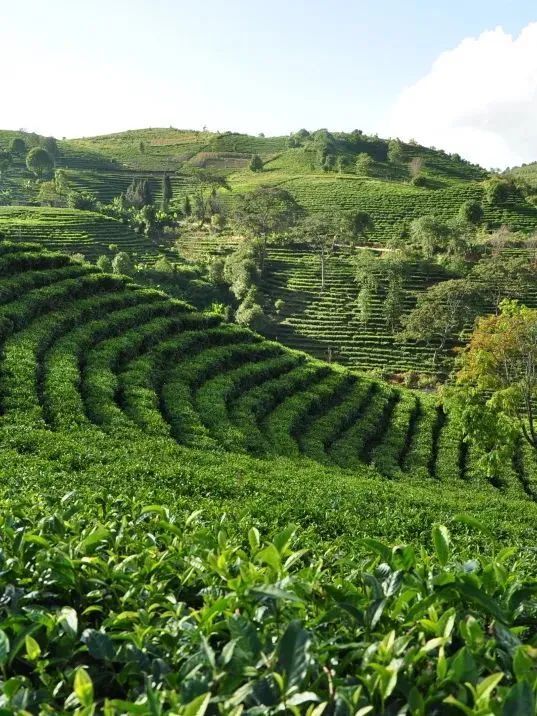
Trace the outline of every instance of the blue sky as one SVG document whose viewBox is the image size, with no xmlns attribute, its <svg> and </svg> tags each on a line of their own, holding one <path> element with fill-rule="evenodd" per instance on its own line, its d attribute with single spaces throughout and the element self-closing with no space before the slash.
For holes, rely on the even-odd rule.
<svg viewBox="0 0 537 716">
<path fill-rule="evenodd" d="M 98 0 L 88 3 L 61 0 L 14 2 L 0 1 L 0 63 L 7 71 L 3 78 L 5 104 L 0 109 L 0 127 L 25 128 L 58 136 L 79 136 L 145 126 L 169 126 L 286 134 L 301 127 L 346 130 L 355 128 L 433 143 L 460 152 L 489 166 L 537 159 L 537 134 L 526 137 L 537 117 L 512 132 L 525 134 L 520 144 L 504 138 L 510 112 L 504 96 L 526 115 L 536 109 L 537 83 L 527 78 L 514 96 L 508 77 L 537 53 L 531 22 L 537 20 L 535 1 L 468 0 L 464 1 L 326 0 L 242 0 L 191 2 L 164 0 Z M 504 55 L 510 64 L 503 88 L 487 81 L 487 61 L 504 63 Z M 491 138 L 488 106 L 496 107 L 503 119 Z M 487 85 L 479 107 L 472 105 L 473 85 Z M 438 74 L 433 70 L 441 54 L 451 53 Z M 458 49 L 466 38 L 476 38 L 469 51 Z M 480 143 L 475 134 L 476 122 L 488 136 Z M 446 128 L 446 115 L 452 115 L 456 104 L 458 114 Z M 497 36 L 482 35 L 501 26 Z M 516 42 L 525 27 L 524 42 Z M 435 107 L 430 106 L 432 87 Z"/>
</svg>

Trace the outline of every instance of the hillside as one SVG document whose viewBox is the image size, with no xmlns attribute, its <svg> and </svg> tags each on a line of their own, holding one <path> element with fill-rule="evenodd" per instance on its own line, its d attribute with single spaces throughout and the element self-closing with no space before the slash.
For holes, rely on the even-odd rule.
<svg viewBox="0 0 537 716">
<path fill-rule="evenodd" d="M 537 190 L 537 162 L 533 162 L 517 167 L 511 169 L 507 171 L 508 175 L 528 184 L 533 190 Z"/>
<path fill-rule="evenodd" d="M 307 213 L 323 212 L 368 211 L 374 226 L 361 243 L 381 248 L 403 233 L 412 219 L 432 214 L 444 221 L 454 218 L 464 202 L 476 201 L 483 206 L 483 226 L 489 231 L 504 225 L 524 235 L 537 229 L 537 208 L 512 186 L 500 203 L 486 200 L 485 171 L 454 155 L 413 144 L 397 144 L 398 156 L 394 161 L 388 141 L 356 132 L 349 134 L 329 134 L 325 129 L 312 134 L 302 130 L 291 137 L 264 137 L 169 129 L 134 130 L 112 135 L 58 141 L 56 161 L 71 189 L 91 192 L 100 202 L 110 202 L 126 190 L 135 176 L 147 178 L 156 203 L 160 202 L 163 174 L 169 173 L 175 206 L 180 206 L 184 197 L 196 193 L 188 172 L 191 167 L 205 167 L 225 176 L 232 191 L 218 192 L 218 200 L 224 211 L 232 212 L 236 197 L 264 184 L 286 188 Z M 269 313 L 276 302 L 282 305 L 265 330 L 267 336 L 323 359 L 330 358 L 353 369 L 378 371 L 387 376 L 410 373 L 434 374 L 438 371 L 430 346 L 402 343 L 386 325 L 380 297 L 375 297 L 369 321 L 364 326 L 357 303 L 358 292 L 352 256 L 336 255 L 327 264 L 327 289 L 320 291 L 318 257 L 307 247 L 296 243 L 270 246 L 262 287 Z M 170 242 L 151 241 L 118 221 L 89 212 L 59 208 L 10 206 L 0 209 L 0 230 L 9 238 L 40 241 L 45 247 L 81 254 L 91 260 L 110 252 L 110 245 L 129 252 L 136 261 L 153 262 L 160 252 L 170 250 Z M 185 260 L 203 262 L 231 251 L 241 240 L 230 231 L 216 233 L 181 225 L 175 243 Z M 21 156 L 17 157 L 2 180 L 13 204 L 36 203 L 37 187 Z M 407 314 L 427 287 L 449 276 L 441 267 L 416 264 L 404 281 L 404 307 Z M 261 155 L 263 172 L 252 172 L 248 166 L 253 153 Z M 17 132 L 0 132 L 0 149 L 9 147 Z M 355 168 L 357 157 L 368 157 L 367 176 Z M 412 182 L 409 170 L 414 162 L 419 169 L 419 186 Z M 22 135 L 28 148 L 43 140 L 35 135 Z M 453 340 L 443 354 L 445 358 L 457 340 Z M 525 299 L 533 306 L 533 295 Z"/>
<path fill-rule="evenodd" d="M 185 705 L 210 696 L 181 692 L 169 669 L 188 669 L 192 659 L 214 697 L 234 697 L 252 703 L 276 697 L 250 695 L 260 672 L 239 666 L 254 657 L 249 651 L 220 665 L 222 648 L 244 629 L 281 651 L 302 622 L 310 628 L 316 651 L 300 681 L 313 689 L 304 699 L 333 698 L 314 674 L 322 670 L 325 633 L 346 633 L 349 613 L 359 616 L 359 607 L 341 601 L 343 593 L 359 595 L 368 625 L 363 648 L 377 649 L 389 633 L 413 639 L 422 657 L 399 666 L 390 703 L 405 699 L 407 678 L 420 674 L 432 704 L 440 704 L 458 689 L 457 680 L 443 686 L 435 675 L 440 656 L 430 646 L 431 632 L 416 633 L 415 616 L 432 619 L 432 603 L 462 629 L 470 613 L 475 624 L 489 624 L 493 614 L 506 625 L 493 627 L 500 635 L 517 625 L 517 613 L 532 609 L 523 575 L 530 567 L 522 547 L 535 539 L 537 480 L 536 457 L 521 447 L 514 461 L 488 481 L 475 468 L 475 456 L 433 400 L 311 359 L 179 301 L 29 243 L 0 243 L 0 363 L 3 551 L 8 581 L 21 586 L 17 602 L 7 600 L 0 635 L 10 660 L 3 673 L 23 676 L 25 704 L 47 702 L 59 714 L 66 699 L 107 705 L 108 713 L 147 713 L 147 699 L 168 709 L 174 699 Z M 497 556 L 498 582 L 468 573 L 470 555 L 495 553 L 508 542 L 520 545 L 521 556 L 508 575 Z M 427 544 L 431 522 L 447 522 L 460 551 L 446 558 L 446 532 L 435 532 L 438 558 L 401 546 L 401 539 Z M 348 699 L 345 659 L 332 667 L 334 683 L 343 705 Z M 358 659 L 362 673 L 369 673 L 368 661 L 345 637 L 336 653 Z M 479 665 L 470 682 L 490 676 L 497 662 L 477 656 Z M 238 669 L 234 686 L 214 676 L 213 649 L 223 674 Z M 377 708 L 386 697 L 372 687 L 359 702 Z M 424 564 L 439 579 L 420 589 Z M 296 526 L 300 527 L 304 552 L 291 550 Z M 453 659 L 461 646 L 447 635 L 445 645 Z M 144 689 L 149 675 L 160 688 L 149 697 Z M 318 618 L 330 620 L 318 631 L 311 611 L 318 604 Z M 369 587 L 386 590 L 382 608 Z M 54 689 L 42 686 L 43 675 L 59 683 Z M 391 552 L 386 540 L 400 544 Z M 278 620 L 268 617 L 276 607 Z"/>
<path fill-rule="evenodd" d="M 127 226 L 115 220 L 96 212 L 52 207 L 9 206 L 0 208 L 0 234 L 11 240 L 38 242 L 45 248 L 49 249 L 81 254 L 89 260 L 95 260 L 98 256 L 111 254 L 110 245 L 116 245 L 118 250 L 128 252 L 137 260 L 152 261 L 158 254 L 157 247 L 144 237 L 136 234 Z"/>
</svg>

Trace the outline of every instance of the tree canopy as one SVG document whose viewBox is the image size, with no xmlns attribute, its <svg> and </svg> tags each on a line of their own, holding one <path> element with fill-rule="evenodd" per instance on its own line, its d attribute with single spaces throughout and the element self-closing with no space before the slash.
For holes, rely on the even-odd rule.
<svg viewBox="0 0 537 716">
<path fill-rule="evenodd" d="M 435 284 L 419 296 L 415 308 L 407 315 L 402 318 L 403 329 L 400 338 L 423 341 L 435 347 L 434 363 L 438 352 L 442 350 L 450 339 L 456 339 L 464 327 L 474 320 L 479 311 L 479 292 L 475 285 L 465 279 L 451 279 Z"/>
<path fill-rule="evenodd" d="M 41 147 L 34 147 L 29 152 L 26 159 L 26 163 L 28 170 L 40 178 L 44 175 L 50 173 L 53 168 L 53 160 L 47 150 Z"/>
<path fill-rule="evenodd" d="M 455 387 L 445 392 L 454 415 L 460 422 L 464 431 L 482 450 L 482 462 L 487 466 L 489 473 L 497 468 L 501 461 L 512 453 L 518 439 L 523 438 L 533 449 L 537 449 L 537 432 L 534 403 L 537 397 L 537 311 L 506 298 L 501 304 L 500 314 L 480 318 L 466 347 L 462 353 Z"/>
</svg>

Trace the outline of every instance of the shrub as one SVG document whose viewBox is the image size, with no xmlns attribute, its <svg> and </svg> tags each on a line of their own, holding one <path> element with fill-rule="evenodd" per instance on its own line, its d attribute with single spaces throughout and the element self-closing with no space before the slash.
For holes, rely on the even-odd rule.
<svg viewBox="0 0 537 716">
<path fill-rule="evenodd" d="M 70 191 L 67 196 L 67 201 L 68 207 L 73 209 L 95 211 L 97 210 L 98 204 L 97 197 L 89 191 Z"/>
<path fill-rule="evenodd" d="M 113 271 L 112 260 L 106 255 L 102 255 L 98 257 L 96 263 L 97 267 L 102 271 L 106 273 L 110 273 Z"/>
<path fill-rule="evenodd" d="M 128 253 L 124 252 L 119 252 L 112 261 L 113 272 L 117 274 L 130 275 L 134 272 L 134 264 L 131 258 Z"/>
</svg>

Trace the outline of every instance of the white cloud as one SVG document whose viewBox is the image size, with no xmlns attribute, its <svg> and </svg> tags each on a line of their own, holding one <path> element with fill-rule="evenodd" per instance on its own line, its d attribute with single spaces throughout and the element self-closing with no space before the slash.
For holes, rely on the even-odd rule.
<svg viewBox="0 0 537 716">
<path fill-rule="evenodd" d="M 537 21 L 527 25 L 516 38 L 500 28 L 482 33 L 478 38 L 466 38 L 456 48 L 442 53 L 433 64 L 429 73 L 413 85 L 404 89 L 397 100 L 389 116 L 386 129 L 388 135 L 408 139 L 412 137 L 428 146 L 433 145 L 464 156 L 487 167 L 506 167 L 537 160 Z"/>
</svg>

